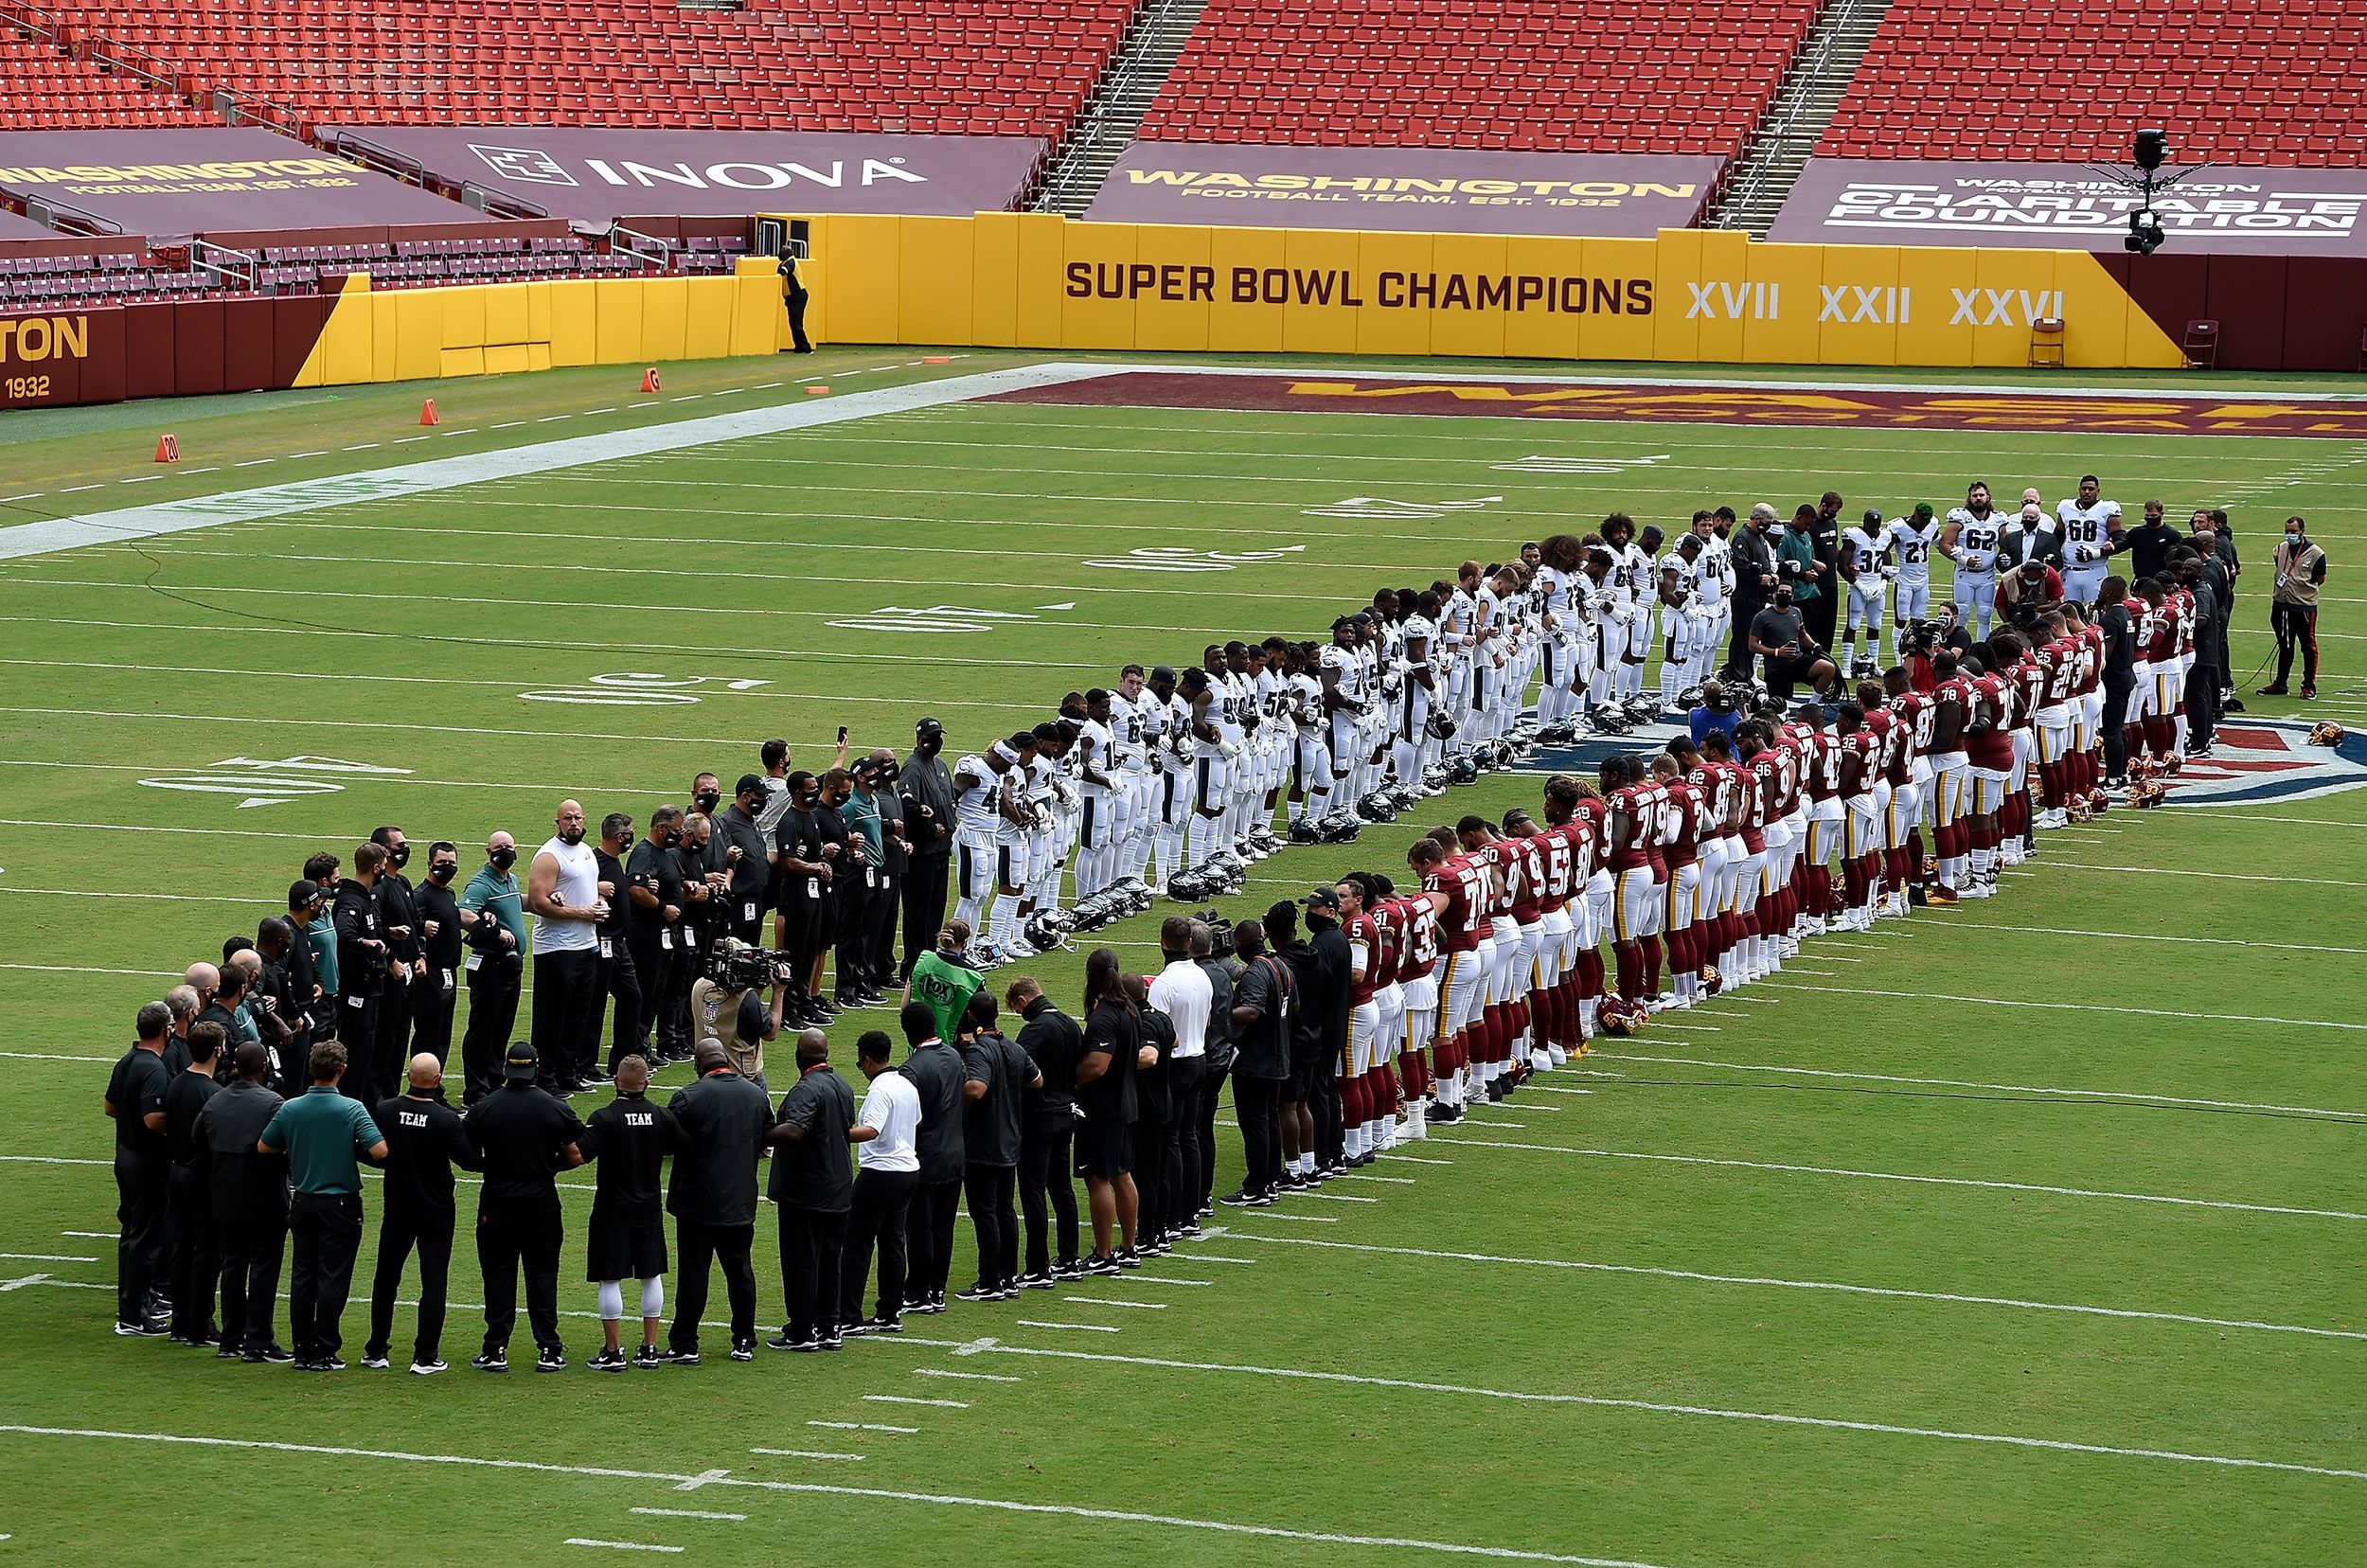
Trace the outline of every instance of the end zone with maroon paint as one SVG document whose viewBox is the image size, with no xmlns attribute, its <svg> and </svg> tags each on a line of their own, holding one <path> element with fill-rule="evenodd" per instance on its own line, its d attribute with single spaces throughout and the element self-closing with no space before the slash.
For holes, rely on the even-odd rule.
<svg viewBox="0 0 2367 1568">
<path fill-rule="evenodd" d="M 1301 372 L 1211 367 L 1203 370 L 1130 371 L 996 394 L 983 401 L 1093 406 L 1210 409 L 1254 412 L 1371 413 L 1580 420 L 2055 432 L 2087 434 L 2276 436 L 2367 438 L 2367 399 L 2305 396 L 2258 399 L 2148 392 L 2060 392 L 2023 388 L 1922 391 L 1901 387 L 1814 383 L 1646 383 L 1515 377 L 1458 379 L 1433 374 L 1329 376 Z"/>
</svg>

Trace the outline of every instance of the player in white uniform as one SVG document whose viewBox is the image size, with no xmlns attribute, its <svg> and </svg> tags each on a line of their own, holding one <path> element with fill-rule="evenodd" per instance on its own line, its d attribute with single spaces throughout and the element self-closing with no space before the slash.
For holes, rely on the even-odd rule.
<svg viewBox="0 0 2367 1568">
<path fill-rule="evenodd" d="M 1732 508 L 1721 508 L 1714 511 L 1697 513 L 1692 530 L 1703 540 L 1704 602 L 1714 617 L 1708 640 L 1712 650 L 1728 648 L 1733 632 L 1733 611 L 1736 579 L 1729 536 L 1735 520 Z M 1714 653 L 1704 661 L 1704 674 L 1715 668 L 1717 656 Z"/>
<path fill-rule="evenodd" d="M 1164 890 L 1186 867 L 1187 828 L 1192 816 L 1196 740 L 1191 732 L 1191 707 L 1182 697 L 1176 670 L 1165 665 L 1153 668 L 1148 679 L 1146 716 L 1156 718 L 1148 736 L 1158 775 L 1152 783 L 1152 817 L 1156 857 L 1153 884 Z"/>
<path fill-rule="evenodd" d="M 1942 533 L 1942 526 L 1929 503 L 1919 503 L 1909 516 L 1890 520 L 1886 526 L 1887 543 L 1895 565 L 1891 663 L 1903 662 L 1907 629 L 1926 616 L 1930 604 L 1931 555 Z"/>
<path fill-rule="evenodd" d="M 1150 754 L 1158 738 L 1161 705 L 1146 689 L 1146 672 L 1141 665 L 1127 665 L 1121 671 L 1118 686 L 1111 693 L 1111 723 L 1117 772 L 1116 824 L 1119 841 L 1115 870 L 1119 882 L 1140 882 L 1147 874 L 1157 825 L 1154 791 L 1159 770 Z"/>
<path fill-rule="evenodd" d="M 1681 694 L 1705 678 L 1714 621 L 1704 604 L 1703 583 L 1707 574 L 1702 564 L 1702 543 L 1694 533 L 1680 535 L 1675 546 L 1661 558 L 1656 569 L 1657 596 L 1664 636 L 1660 684 L 1663 709 L 1682 709 Z"/>
<path fill-rule="evenodd" d="M 1966 506 L 1949 510 L 1940 544 L 1955 564 L 1953 597 L 1959 609 L 1959 621 L 1970 630 L 1976 641 L 1985 639 L 1990 629 L 1996 591 L 1996 570 L 2004 520 L 1993 510 L 1988 485 L 1977 481 L 1968 488 Z"/>
<path fill-rule="evenodd" d="M 1317 836 L 1313 825 L 1330 814 L 1333 781 L 1322 682 L 1317 673 L 1316 655 L 1308 645 L 1293 645 L 1286 655 L 1286 710 L 1293 739 L 1290 793 L 1290 837 L 1294 842 L 1314 842 Z"/>
<path fill-rule="evenodd" d="M 1122 811 L 1119 803 L 1128 786 L 1116 754 L 1112 692 L 1097 687 L 1085 692 L 1085 715 L 1072 757 L 1077 785 L 1080 798 L 1077 817 L 1076 897 L 1080 903 L 1117 882 Z"/>
<path fill-rule="evenodd" d="M 1428 766 L 1436 755 L 1438 742 L 1429 732 L 1437 678 L 1435 668 L 1437 634 L 1433 618 L 1437 609 L 1433 594 L 1420 593 L 1398 629 L 1404 662 L 1403 686 L 1397 704 L 1393 745 L 1394 763 L 1399 782 L 1407 788 L 1426 793 L 1433 793 L 1423 781 Z"/>
<path fill-rule="evenodd" d="M 1841 665 L 1845 674 L 1855 677 L 1866 672 L 1878 657 L 1886 588 L 1891 569 L 1886 563 L 1892 536 L 1879 508 L 1867 508 L 1860 523 L 1841 530 L 1837 550 L 1840 574 L 1848 590 Z M 1863 669 L 1854 651 L 1860 629 L 1864 629 L 1867 646 Z"/>
<path fill-rule="evenodd" d="M 974 932 L 983 933 L 982 918 L 996 888 L 997 865 L 996 846 L 1003 822 L 1002 808 L 1022 753 L 1013 740 L 997 742 L 982 755 L 967 755 L 956 759 L 952 779 L 955 802 L 952 880 L 956 900 L 955 917 Z M 1033 742 L 1030 735 L 1025 745 L 1031 752 Z"/>
<path fill-rule="evenodd" d="M 2062 543 L 2062 574 L 2065 598 L 2087 607 L 2094 603 L 2107 573 L 2111 536 L 2120 532 L 2121 508 L 2117 502 L 2102 498 L 2098 477 L 2091 474 L 2081 476 L 2076 496 L 2059 501 L 2055 510 Z"/>
<path fill-rule="evenodd" d="M 1618 700 L 1624 702 L 1641 696 L 1644 667 L 1652 644 L 1653 610 L 1658 601 L 1657 576 L 1651 552 L 1657 548 L 1661 538 L 1656 528 L 1646 528 L 1641 544 L 1636 541 L 1634 522 L 1624 514 L 1614 513 L 1603 524 L 1603 538 L 1617 553 L 1616 572 L 1628 612 L 1624 624 L 1624 640 L 1620 646 L 1614 689 Z"/>
</svg>

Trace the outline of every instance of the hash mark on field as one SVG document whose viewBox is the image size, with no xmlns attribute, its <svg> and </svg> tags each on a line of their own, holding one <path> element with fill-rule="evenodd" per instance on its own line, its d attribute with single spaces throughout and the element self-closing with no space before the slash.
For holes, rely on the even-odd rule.
<svg viewBox="0 0 2367 1568">
<path fill-rule="evenodd" d="M 1064 1299 L 1067 1304 L 1080 1304 L 1137 1310 L 1167 1310 L 1166 1303 L 1135 1302 L 1107 1298 L 1077 1297 L 1072 1296 Z M 9 1255 L 0 1254 L 0 1256 L 29 1256 L 42 1261 L 40 1255 Z M 80 1259 L 80 1261 L 97 1261 L 94 1259 Z"/>
<path fill-rule="evenodd" d="M 0 504 L 5 504 L 21 501 L 40 498 L 47 492 L 27 492 L 19 494 L 0 498 Z"/>
<path fill-rule="evenodd" d="M 1022 1379 L 1012 1376 L 925 1367 L 914 1369 L 915 1375 L 936 1378 L 1012 1383 L 1021 1382 Z"/>
<path fill-rule="evenodd" d="M 1105 1325 L 1063 1323 L 1046 1320 L 1015 1319 L 1018 1326 L 1030 1327 L 1045 1329 L 1116 1333 L 1121 1331 L 1117 1327 Z"/>
<path fill-rule="evenodd" d="M 152 474 L 139 475 L 122 479 L 116 482 L 124 485 L 152 482 L 168 475 Z"/>
<path fill-rule="evenodd" d="M 902 1434 L 916 1434 L 922 1429 L 884 1424 L 829 1420 L 810 1418 L 805 1423 L 810 1427 L 838 1430 L 860 1431 Z"/>
<path fill-rule="evenodd" d="M 370 451 L 379 449 L 381 443 L 375 442 L 368 442 L 345 447 L 340 450 L 347 453 Z"/>
<path fill-rule="evenodd" d="M 970 1409 L 969 1402 L 957 1400 L 879 1394 L 869 1394 L 859 1397 L 864 1401 L 958 1409 Z"/>
<path fill-rule="evenodd" d="M 529 421 L 522 419 L 496 423 L 487 428 L 497 430 L 521 427 Z"/>
<path fill-rule="evenodd" d="M 748 1451 L 754 1454 L 823 1460 L 859 1462 L 864 1459 L 864 1454 L 765 1447 L 753 1447 Z"/>
<path fill-rule="evenodd" d="M 1265 1218 L 1288 1220 L 1302 1222 L 1334 1223 L 1339 1222 L 1335 1217 L 1296 1214 L 1278 1209 L 1269 1209 L 1262 1211 Z"/>
<path fill-rule="evenodd" d="M 94 1238 L 119 1239 L 119 1233 L 112 1232 L 107 1233 L 71 1230 L 64 1230 L 60 1233 L 65 1237 L 80 1238 Z"/>
<path fill-rule="evenodd" d="M 103 482 L 67 487 L 61 490 L 60 494 L 68 494 L 96 490 L 103 488 Z"/>
<path fill-rule="evenodd" d="M 784 382 L 777 382 L 767 383 L 760 383 L 754 389 L 760 390 L 776 389 L 786 384 Z"/>
<path fill-rule="evenodd" d="M 289 460 L 295 460 L 326 456 L 328 453 L 324 450 L 300 452 L 288 454 Z"/>
<path fill-rule="evenodd" d="M 672 1509 L 641 1506 L 630 1507 L 630 1512 L 639 1515 L 727 1522 L 745 1522 L 749 1516 L 742 1513 L 687 1509 Z"/>
<path fill-rule="evenodd" d="M 1117 1275 L 1112 1283 L 1145 1283 L 1183 1287 L 1207 1287 L 1212 1281 L 1153 1275 L 1135 1272 Z"/>
<path fill-rule="evenodd" d="M 658 406 L 657 399 L 645 401 L 631 403 L 625 406 L 629 409 L 636 409 Z"/>
<path fill-rule="evenodd" d="M 1255 1259 L 1194 1252 L 1189 1256 L 1194 1263 L 1203 1262 L 1235 1265 L 1254 1265 L 1259 1260 Z M 109 1163 L 93 1160 L 91 1164 L 102 1164 Z"/>
<path fill-rule="evenodd" d="M 232 465 L 237 468 L 267 465 L 276 460 L 268 456 L 256 459 L 242 461 Z"/>
<path fill-rule="evenodd" d="M 73 1255 L 30 1254 L 8 1252 L 0 1252 L 0 1259 L 17 1260 L 94 1263 L 100 1261 L 97 1257 Z"/>
<path fill-rule="evenodd" d="M 1318 1190 L 1303 1194 L 1303 1196 L 1326 1201 L 1363 1203 L 1378 1203 L 1379 1199 L 1354 1196 L 1346 1194 L 1331 1193 Z"/>
<path fill-rule="evenodd" d="M 575 416 L 571 413 L 562 413 L 540 418 L 536 422 L 553 422 L 569 419 Z"/>
<path fill-rule="evenodd" d="M 611 1541 L 586 1538 L 567 1538 L 564 1543 L 572 1546 L 675 1554 L 683 1553 L 686 1548 L 674 1545 Z"/>
<path fill-rule="evenodd" d="M 1380 1154 L 1379 1158 L 1443 1167 L 1451 1166 L 1453 1161 L 1416 1156 L 1391 1151 Z"/>
<path fill-rule="evenodd" d="M 1375 1175 L 1367 1172 L 1350 1171 L 1340 1173 L 1344 1178 L 1397 1185 L 1418 1185 L 1415 1179 Z"/>
</svg>

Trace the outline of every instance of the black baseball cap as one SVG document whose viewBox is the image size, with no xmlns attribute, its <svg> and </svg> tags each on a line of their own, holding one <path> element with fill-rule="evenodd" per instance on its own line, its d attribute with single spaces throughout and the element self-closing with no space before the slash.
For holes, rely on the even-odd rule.
<svg viewBox="0 0 2367 1568">
<path fill-rule="evenodd" d="M 1340 907 L 1335 888 L 1330 886 L 1319 886 L 1299 901 L 1302 906 L 1312 908 L 1318 907 L 1337 911 Z"/>
<path fill-rule="evenodd" d="M 504 1077 L 510 1081 L 531 1081 L 538 1076 L 539 1057 L 535 1047 L 530 1042 L 514 1042 L 508 1048 L 505 1062 Z"/>
<path fill-rule="evenodd" d="M 939 721 L 932 717 L 924 717 L 916 724 L 916 736 L 923 738 L 934 735 L 941 735 L 944 727 Z"/>
<path fill-rule="evenodd" d="M 321 885 L 308 879 L 299 879 L 291 885 L 288 895 L 288 907 L 291 911 L 304 908 L 320 900 L 324 897 Z"/>
</svg>

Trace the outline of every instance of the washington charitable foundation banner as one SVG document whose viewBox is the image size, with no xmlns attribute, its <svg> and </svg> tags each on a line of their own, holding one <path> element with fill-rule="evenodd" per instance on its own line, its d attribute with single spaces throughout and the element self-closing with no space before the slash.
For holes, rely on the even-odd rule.
<svg viewBox="0 0 2367 1568">
<path fill-rule="evenodd" d="M 1789 242 L 2121 250 L 2138 195 L 2082 164 L 1817 158 L 1809 162 L 1776 218 L 1768 238 Z M 2158 195 L 2153 203 L 2171 247 L 2198 254 L 2367 257 L 2367 169 L 2209 168 Z"/>
<path fill-rule="evenodd" d="M 465 180 L 540 205 L 555 218 L 601 222 L 631 215 L 738 217 L 766 213 L 962 216 L 1011 207 L 1046 149 L 1042 138 L 612 128 L 361 126 L 341 128 L 336 134 L 415 159 L 437 180 L 455 187 Z"/>
<path fill-rule="evenodd" d="M 1715 156 L 1594 154 L 1497 151 L 1137 142 L 1125 151 L 1085 216 L 1099 221 L 1240 226 L 1649 239 L 1663 229 L 1693 225 L 1725 160 Z"/>
</svg>

